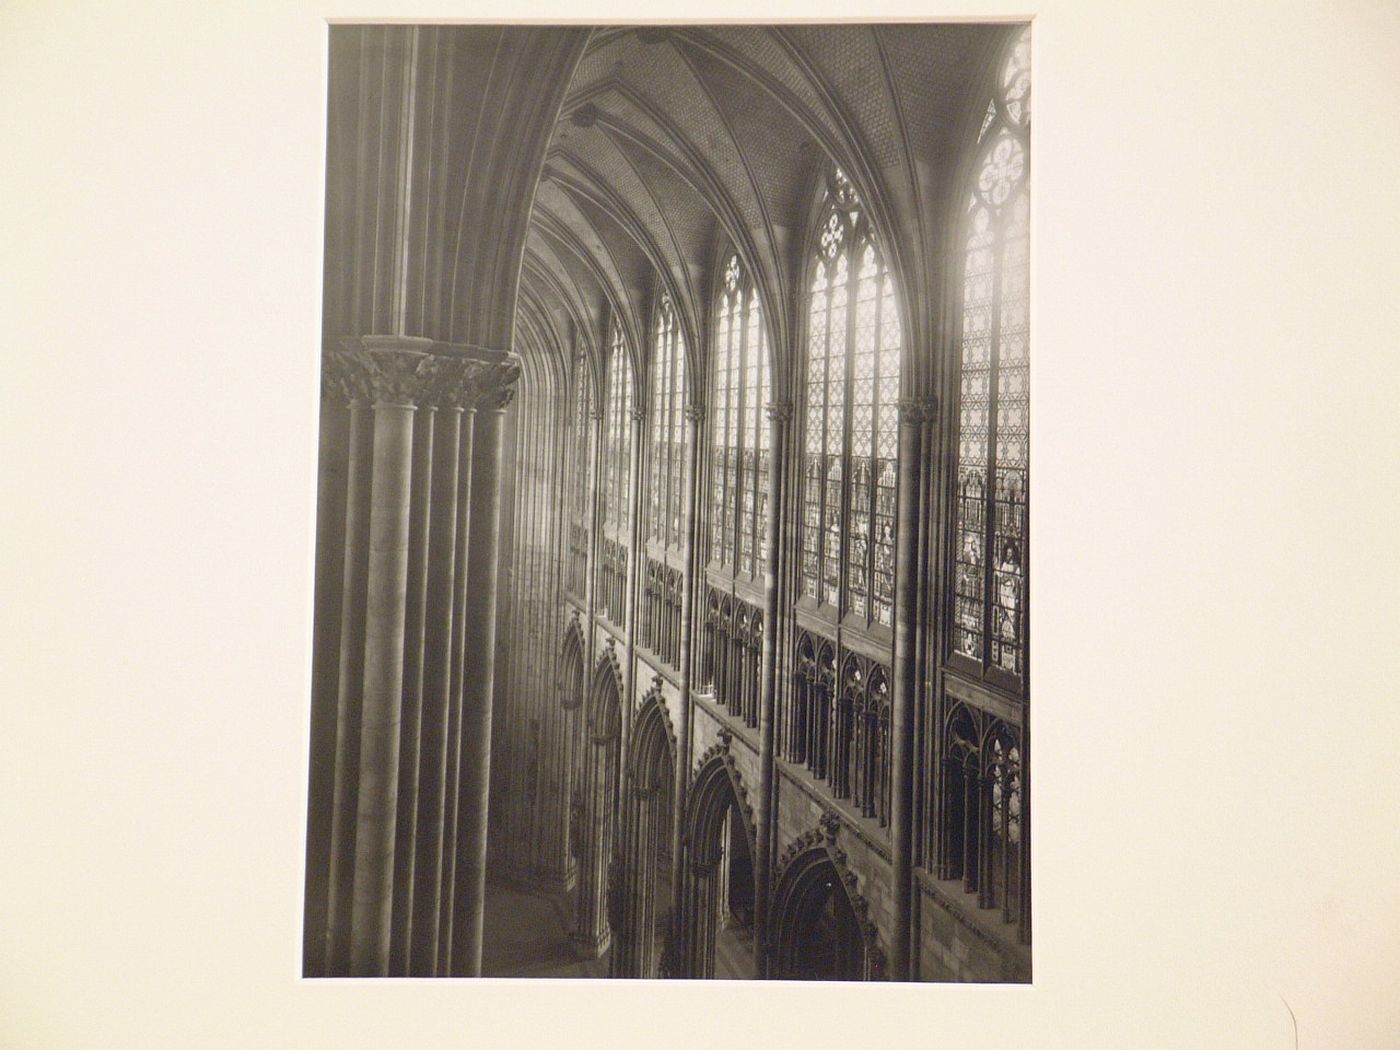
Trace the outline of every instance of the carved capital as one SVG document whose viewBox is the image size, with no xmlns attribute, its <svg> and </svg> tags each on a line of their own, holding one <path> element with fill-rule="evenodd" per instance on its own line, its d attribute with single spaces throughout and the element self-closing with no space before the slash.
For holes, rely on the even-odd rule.
<svg viewBox="0 0 1400 1050">
<path fill-rule="evenodd" d="M 487 365 L 479 363 L 472 378 L 470 396 L 473 407 L 484 410 L 504 409 L 514 396 L 520 373 L 520 366 L 517 360 L 509 360 Z"/>
<path fill-rule="evenodd" d="M 767 415 L 770 421 L 785 423 L 792 421 L 794 412 L 794 403 L 790 400 L 776 400 L 768 403 L 767 408 Z"/>
<path fill-rule="evenodd" d="M 331 352 L 332 368 L 346 385 L 352 399 L 361 398 L 375 405 L 415 406 L 431 394 L 442 375 L 442 361 L 418 346 L 419 340 L 403 340 L 401 344 L 385 338 L 373 339 L 345 340 L 342 347 Z"/>
<path fill-rule="evenodd" d="M 901 398 L 898 402 L 898 412 L 901 423 L 911 423 L 916 425 L 936 420 L 937 416 L 937 402 L 935 398 Z"/>
<path fill-rule="evenodd" d="M 464 396 L 470 388 L 471 378 L 471 370 L 470 363 L 452 359 L 438 359 L 437 364 L 437 373 L 434 381 L 422 400 L 423 405 L 446 409 L 461 408 L 464 403 Z"/>
<path fill-rule="evenodd" d="M 700 404 L 691 404 L 686 406 L 685 411 L 685 417 L 689 422 L 698 426 L 704 422 L 706 417 L 706 409 L 704 405 Z"/>
<path fill-rule="evenodd" d="M 631 417 L 634 422 L 644 422 L 647 417 L 647 413 L 646 406 L 642 404 L 634 404 L 631 410 Z"/>
<path fill-rule="evenodd" d="M 520 359 L 507 351 L 466 344 L 454 344 L 416 336 L 374 334 L 341 339 L 339 347 L 328 351 L 323 357 L 323 397 L 368 401 L 376 405 L 430 405 L 446 408 L 503 407 L 508 403 L 520 374 Z"/>
<path fill-rule="evenodd" d="M 335 352 L 328 352 L 322 355 L 321 370 L 321 399 L 344 405 L 362 395 L 353 370 L 348 366 L 341 355 Z"/>
</svg>

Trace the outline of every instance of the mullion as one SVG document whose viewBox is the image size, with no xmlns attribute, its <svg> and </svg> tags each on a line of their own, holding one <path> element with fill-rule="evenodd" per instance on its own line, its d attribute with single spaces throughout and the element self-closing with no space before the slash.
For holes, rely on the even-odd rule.
<svg viewBox="0 0 1400 1050">
<path fill-rule="evenodd" d="M 684 395 L 685 362 L 682 352 L 679 319 L 673 315 L 671 321 L 672 399 L 667 437 L 670 460 L 668 464 L 668 490 L 670 501 L 667 508 L 667 527 L 668 547 L 680 548 L 680 533 L 676 509 L 681 501 L 681 478 L 679 474 L 683 458 L 681 442 L 676 439 L 680 436 L 680 420 Z"/>
<path fill-rule="evenodd" d="M 663 549 L 670 547 L 670 515 L 672 494 L 670 482 L 671 444 L 671 414 L 673 410 L 674 356 L 671 346 L 672 317 L 668 308 L 664 318 L 659 350 L 667 362 L 662 393 L 663 416 L 658 422 L 658 444 L 661 450 L 656 464 L 662 476 L 654 481 L 660 488 L 662 494 L 658 524 L 658 539 Z"/>
<path fill-rule="evenodd" d="M 746 440 L 747 389 L 746 384 L 746 354 L 748 318 L 751 307 L 750 296 L 741 291 L 741 308 L 739 316 L 739 337 L 737 379 L 738 387 L 736 440 L 735 445 L 735 485 L 734 508 L 735 549 L 734 572 L 737 577 L 741 569 L 744 556 L 743 543 L 744 488 L 745 476 L 743 457 Z"/>
<path fill-rule="evenodd" d="M 827 498 L 827 490 L 830 483 L 829 468 L 831 452 L 827 442 L 830 431 L 828 421 L 832 411 L 831 376 L 832 305 L 835 294 L 835 260 L 831 261 L 825 293 L 825 310 L 824 345 L 822 361 L 823 373 L 823 402 L 820 473 L 821 481 L 818 545 L 818 564 L 817 597 L 819 605 L 825 603 L 828 552 L 826 539 L 829 502 Z"/>
<path fill-rule="evenodd" d="M 746 388 L 751 374 L 752 386 L 746 389 L 746 397 L 751 397 L 752 403 L 746 404 L 746 415 L 751 426 L 746 427 L 746 450 L 750 455 L 752 479 L 746 478 L 746 488 L 749 501 L 746 511 L 749 522 L 750 543 L 748 568 L 750 577 L 757 577 L 759 573 L 758 543 L 759 538 L 758 496 L 760 482 L 759 463 L 759 429 L 763 424 L 760 400 L 762 388 L 761 327 L 761 313 L 757 301 L 756 288 L 751 291 L 750 311 L 745 328 L 745 366 Z"/>
<path fill-rule="evenodd" d="M 853 431 L 856 328 L 860 313 L 859 293 L 861 246 L 853 227 L 850 231 L 849 261 L 846 277 L 847 291 L 846 325 L 843 424 L 841 457 L 842 463 L 841 522 L 850 523 L 853 479 Z M 839 621 L 849 606 L 846 582 L 847 568 L 850 557 L 849 529 L 843 528 L 841 534 L 837 597 L 837 617 Z"/>
<path fill-rule="evenodd" d="M 868 504 L 868 535 L 865 566 L 867 625 L 875 621 L 875 581 L 874 576 L 875 554 L 878 541 L 878 520 L 877 513 L 879 481 L 876 465 L 881 420 L 885 407 L 880 398 L 881 372 L 880 367 L 883 357 L 884 297 L 887 293 L 888 275 L 877 252 L 876 289 L 873 308 L 875 320 L 872 342 L 872 401 L 870 445 L 863 453 L 869 461 Z"/>
<path fill-rule="evenodd" d="M 988 356 L 988 412 L 986 457 L 986 483 L 984 495 L 983 579 L 982 632 L 982 674 L 986 675 L 991 666 L 993 581 L 994 576 L 996 447 L 998 387 L 1001 332 L 1002 278 L 1006 212 L 999 208 L 991 220 L 995 232 L 992 241 L 991 296 Z"/>
</svg>

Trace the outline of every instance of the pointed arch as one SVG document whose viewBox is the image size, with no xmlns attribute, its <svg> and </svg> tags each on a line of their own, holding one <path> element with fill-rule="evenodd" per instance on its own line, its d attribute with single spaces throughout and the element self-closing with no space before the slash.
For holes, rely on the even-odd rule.
<svg viewBox="0 0 1400 1050">
<path fill-rule="evenodd" d="M 568 621 L 564 634 L 560 667 L 559 694 L 561 706 L 570 710 L 580 708 L 587 696 L 584 653 L 585 646 L 580 618 L 576 615 Z"/>
<path fill-rule="evenodd" d="M 869 920 L 867 900 L 858 892 L 859 878 L 849 867 L 845 851 L 838 846 L 839 819 L 828 813 L 818 828 L 802 834 L 787 847 L 779 861 L 774 893 L 772 976 L 782 979 L 875 980 L 884 976 L 885 961 L 876 926 Z"/>
<path fill-rule="evenodd" d="M 578 890 L 576 900 L 574 940 L 585 956 L 599 958 L 608 950 L 612 934 L 608 904 L 610 880 L 616 869 L 612 864 L 619 785 L 623 680 L 614 647 L 608 644 L 595 666 L 590 693 L 584 754 Z"/>
<path fill-rule="evenodd" d="M 568 508 L 568 556 L 565 589 L 581 600 L 586 597 L 588 586 L 588 567 L 593 529 L 592 454 L 594 446 L 593 416 L 599 404 L 594 392 L 593 373 L 585 350 L 577 350 L 570 358 L 569 399 L 566 420 L 568 431 L 567 454 L 568 474 L 565 497 Z"/>
<path fill-rule="evenodd" d="M 658 685 L 654 685 L 638 710 L 630 737 L 623 799 L 623 827 L 614 882 L 617 899 L 610 902 L 609 913 L 614 916 L 612 976 L 652 978 L 659 975 L 665 940 L 672 923 L 673 868 L 672 841 L 674 774 L 677 746 L 669 712 Z"/>
<path fill-rule="evenodd" d="M 724 914 L 753 907 L 753 865 L 756 854 L 756 833 L 753 810 L 746 787 L 729 750 L 729 732 L 722 729 L 720 742 L 707 750 L 698 761 L 696 775 L 687 794 L 685 819 L 682 830 L 683 887 L 679 915 L 679 975 L 696 979 L 716 976 L 716 942 Z"/>
<path fill-rule="evenodd" d="M 1024 690 L 1026 676 L 1028 555 L 1029 327 L 1030 30 L 1028 26 L 1008 44 L 974 150 L 976 158 L 963 188 L 962 282 L 958 307 L 957 390 L 953 508 L 952 581 L 949 600 L 949 663 L 1016 694 Z"/>
<path fill-rule="evenodd" d="M 711 432 L 711 504 L 717 515 L 711 526 L 709 559 L 737 576 L 760 578 L 768 564 L 767 531 L 770 439 L 765 410 L 773 395 L 771 352 L 764 308 L 759 288 L 736 250 L 725 253 L 714 284 L 714 338 L 710 382 L 713 425 Z"/>
<path fill-rule="evenodd" d="M 647 536 L 650 542 L 664 549 L 679 550 L 684 546 L 684 498 L 688 440 L 684 414 L 687 391 L 686 359 L 686 339 L 679 310 L 668 291 L 658 297 L 654 312 L 652 361 L 649 377 L 651 392 L 650 429 L 650 500 L 647 506 Z"/>
<path fill-rule="evenodd" d="M 621 731 L 622 709 L 622 698 L 624 691 L 624 680 L 614 645 L 609 645 L 604 648 L 595 667 L 590 694 L 588 713 L 588 722 L 591 735 L 595 741 L 600 743 L 618 739 Z"/>
<path fill-rule="evenodd" d="M 841 168 L 828 169 L 824 205 L 816 211 L 807 256 L 805 347 L 800 403 L 802 488 L 799 539 L 799 584 L 801 596 L 838 619 L 851 618 L 860 626 L 886 632 L 893 626 L 896 462 L 904 332 L 897 275 L 875 233 L 864 200 Z"/>
</svg>

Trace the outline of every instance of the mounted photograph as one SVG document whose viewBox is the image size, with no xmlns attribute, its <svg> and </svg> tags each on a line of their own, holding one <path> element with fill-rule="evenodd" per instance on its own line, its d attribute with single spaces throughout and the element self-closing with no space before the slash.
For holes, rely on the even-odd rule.
<svg viewBox="0 0 1400 1050">
<path fill-rule="evenodd" d="M 1032 975 L 1029 595 L 1031 27 L 1026 21 L 558 25 L 334 24 L 328 27 L 323 310 L 301 974 L 306 977 L 505 977 L 1029 983 Z"/>
</svg>

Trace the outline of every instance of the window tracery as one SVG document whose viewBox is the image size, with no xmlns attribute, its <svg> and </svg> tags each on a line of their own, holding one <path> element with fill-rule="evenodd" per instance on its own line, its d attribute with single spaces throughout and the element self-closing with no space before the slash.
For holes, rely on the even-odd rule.
<svg viewBox="0 0 1400 1050">
<path fill-rule="evenodd" d="M 826 780 L 834 797 L 850 800 L 863 816 L 874 818 L 882 828 L 889 824 L 892 767 L 889 668 L 864 656 L 844 649 L 803 630 L 798 634 L 793 684 L 779 744 L 783 758 L 806 767 L 816 779 Z"/>
<path fill-rule="evenodd" d="M 803 595 L 866 624 L 893 625 L 894 510 L 898 424 L 897 415 L 902 329 L 894 281 L 862 211 L 860 198 L 843 173 L 834 168 L 828 187 L 827 213 L 818 234 L 809 299 L 803 454 L 803 488 L 801 543 L 801 583 Z"/>
<path fill-rule="evenodd" d="M 711 587 L 708 593 L 702 643 L 701 681 L 712 689 L 715 701 L 728 708 L 752 729 L 758 725 L 761 656 L 764 627 L 763 613 L 749 604 Z"/>
<path fill-rule="evenodd" d="M 712 492 L 715 521 L 711 534 L 711 560 L 750 577 L 763 573 L 767 562 L 767 480 L 769 465 L 769 435 L 762 411 L 772 392 L 766 330 L 756 289 L 744 272 L 736 255 L 732 255 L 725 266 L 718 309 L 714 387 L 715 425 L 714 430 Z"/>
<path fill-rule="evenodd" d="M 652 371 L 651 440 L 651 471 L 649 501 L 648 536 L 654 545 L 675 549 L 682 547 L 684 506 L 683 481 L 685 454 L 684 400 L 685 396 L 685 345 L 678 318 L 669 297 L 663 297 L 657 314 Z"/>
<path fill-rule="evenodd" d="M 569 484 L 570 518 L 569 533 L 569 560 L 566 588 L 582 598 L 587 588 L 587 566 L 591 517 L 589 453 L 591 446 L 591 388 L 586 358 L 580 353 L 573 361 L 572 404 L 570 414 L 572 433 L 571 465 L 572 475 Z"/>
<path fill-rule="evenodd" d="M 1029 408 L 1028 315 L 1028 264 L 1029 208 L 1027 140 L 1030 120 L 1029 29 L 1016 41 L 999 80 L 1000 87 L 983 128 L 981 153 L 968 202 L 963 281 L 955 510 L 952 651 L 979 670 L 1014 686 L 1024 680 Z"/>
<path fill-rule="evenodd" d="M 602 551 L 602 584 L 599 597 L 600 608 L 613 622 L 625 627 L 625 595 L 629 556 L 627 518 L 630 502 L 628 490 L 631 461 L 631 422 L 633 403 L 633 389 L 631 367 L 620 327 L 613 325 L 608 370 L 608 396 L 605 421 L 604 506 L 603 521 L 605 536 Z"/>
<path fill-rule="evenodd" d="M 643 592 L 643 627 L 642 644 L 653 650 L 661 659 L 673 666 L 679 666 L 680 623 L 683 589 L 682 572 L 654 559 L 647 558 Z"/>
<path fill-rule="evenodd" d="M 979 909 L 999 909 L 1002 922 L 1019 925 L 1021 939 L 1028 939 L 1027 913 L 1029 861 L 1022 824 L 1022 744 L 1020 728 L 959 701 L 951 705 L 943 721 L 944 756 L 939 773 L 939 879 L 960 880 L 965 892 L 976 895 Z"/>
<path fill-rule="evenodd" d="M 1026 568 L 1028 457 L 1028 304 L 1030 41 L 1028 28 L 1012 43 L 979 135 L 978 155 L 967 197 L 958 380 L 949 670 L 979 678 L 1023 700 L 1026 694 Z M 1020 941 L 1029 942 L 1029 848 L 1024 820 L 1026 743 L 1023 727 L 1010 717 L 946 692 L 928 726 L 938 741 L 932 794 L 934 859 L 938 878 L 959 881 L 982 909 L 999 910 L 1002 921 L 1016 926 Z"/>
</svg>

